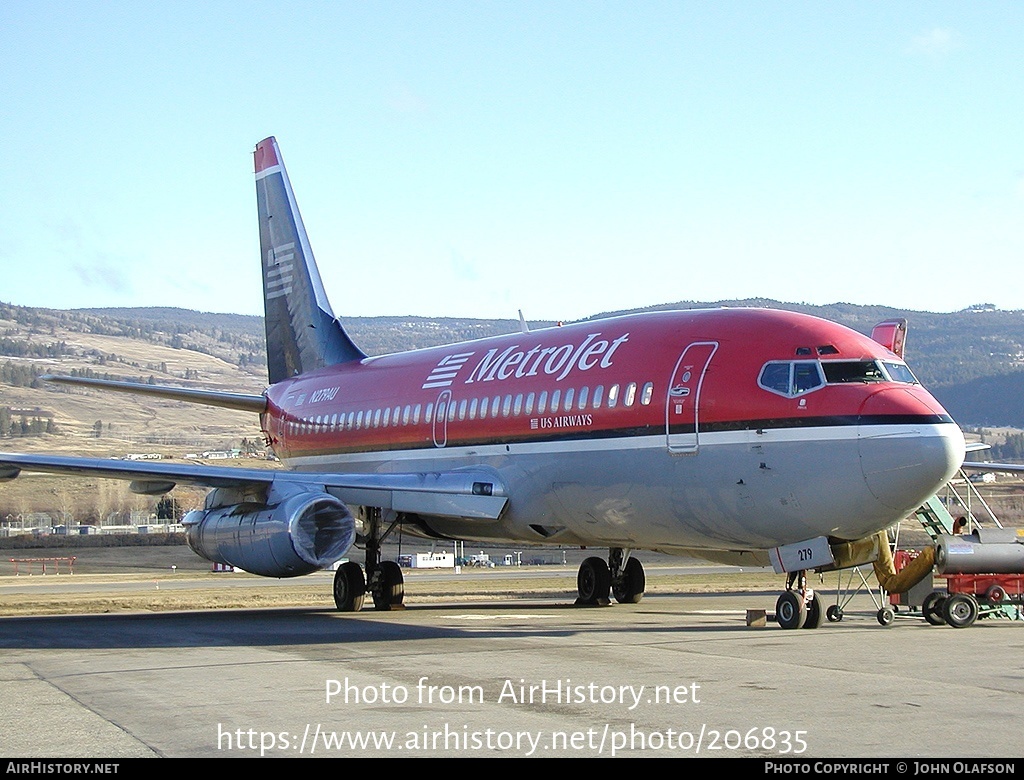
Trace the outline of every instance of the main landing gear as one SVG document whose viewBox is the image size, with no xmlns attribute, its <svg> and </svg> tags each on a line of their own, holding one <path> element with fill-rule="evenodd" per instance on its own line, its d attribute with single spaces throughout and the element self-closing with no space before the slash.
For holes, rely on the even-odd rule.
<svg viewBox="0 0 1024 780">
<path fill-rule="evenodd" d="M 586 558 L 581 565 L 577 576 L 578 597 L 575 604 L 579 606 L 605 606 L 610 604 L 611 594 L 619 603 L 636 603 L 640 601 L 645 591 L 645 576 L 642 564 L 638 559 L 630 557 L 630 550 L 622 548 L 610 548 L 608 563 L 596 556 Z"/>
<path fill-rule="evenodd" d="M 397 516 L 382 534 L 381 529 L 383 523 L 381 508 L 366 508 L 369 531 L 366 540 L 365 578 L 359 563 L 350 561 L 343 564 L 336 571 L 333 588 L 335 604 L 339 611 L 354 612 L 361 610 L 367 591 L 371 594 L 375 609 L 384 611 L 404 609 L 404 578 L 398 563 L 380 560 L 380 544 L 398 525 Z"/>
<path fill-rule="evenodd" d="M 807 585 L 806 571 L 791 572 L 787 579 L 786 591 L 779 597 L 776 606 L 776 619 L 781 628 L 788 629 L 808 628 L 813 629 L 820 627 L 825 613 L 820 596 Z"/>
</svg>

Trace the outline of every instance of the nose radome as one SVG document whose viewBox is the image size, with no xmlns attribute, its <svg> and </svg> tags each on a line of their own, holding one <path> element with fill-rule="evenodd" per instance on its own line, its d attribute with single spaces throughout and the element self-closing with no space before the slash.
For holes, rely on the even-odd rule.
<svg viewBox="0 0 1024 780">
<path fill-rule="evenodd" d="M 965 455 L 965 442 L 961 431 L 936 401 L 922 388 L 883 388 L 872 394 L 862 405 L 858 421 L 858 443 L 861 469 L 868 488 L 880 503 L 891 509 L 909 513 L 938 491 L 959 470 Z"/>
</svg>

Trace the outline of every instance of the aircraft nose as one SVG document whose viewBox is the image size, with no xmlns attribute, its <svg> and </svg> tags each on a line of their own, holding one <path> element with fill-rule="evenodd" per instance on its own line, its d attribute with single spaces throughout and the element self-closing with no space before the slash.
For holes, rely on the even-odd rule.
<svg viewBox="0 0 1024 780">
<path fill-rule="evenodd" d="M 938 491 L 959 469 L 965 457 L 965 442 L 961 431 L 941 406 L 923 388 L 885 388 L 873 393 L 862 405 L 858 421 L 858 444 L 861 469 L 866 483 L 873 496 L 887 508 L 909 513 Z"/>
</svg>

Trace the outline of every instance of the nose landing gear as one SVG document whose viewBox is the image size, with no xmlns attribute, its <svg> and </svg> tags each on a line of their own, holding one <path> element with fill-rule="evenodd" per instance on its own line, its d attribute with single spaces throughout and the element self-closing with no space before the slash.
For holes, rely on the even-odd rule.
<svg viewBox="0 0 1024 780">
<path fill-rule="evenodd" d="M 825 613 L 821 598 L 807 583 L 806 571 L 790 572 L 787 582 L 787 589 L 779 598 L 776 605 L 776 620 L 783 629 L 795 629 L 802 628 L 815 629 L 821 626 Z"/>
</svg>

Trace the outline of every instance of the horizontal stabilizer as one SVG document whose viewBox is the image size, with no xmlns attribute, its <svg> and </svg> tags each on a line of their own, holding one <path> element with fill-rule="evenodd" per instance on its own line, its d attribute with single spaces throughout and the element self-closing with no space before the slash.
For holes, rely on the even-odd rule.
<svg viewBox="0 0 1024 780">
<path fill-rule="evenodd" d="M 154 396 L 168 399 L 262 414 L 266 408 L 266 400 L 264 396 L 156 385 L 146 385 L 130 382 L 55 375 L 45 375 L 39 378 L 51 383 L 92 387 L 111 391 Z"/>
</svg>

